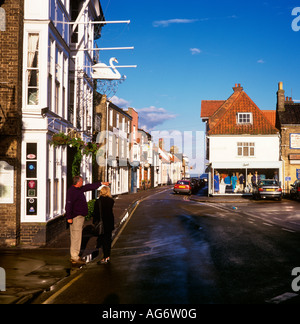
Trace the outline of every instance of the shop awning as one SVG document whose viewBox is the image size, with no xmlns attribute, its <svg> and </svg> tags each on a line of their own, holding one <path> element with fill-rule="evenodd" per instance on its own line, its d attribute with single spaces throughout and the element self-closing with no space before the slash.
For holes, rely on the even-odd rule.
<svg viewBox="0 0 300 324">
<path fill-rule="evenodd" d="M 243 161 L 239 162 L 213 162 L 210 166 L 214 169 L 280 169 L 282 166 L 283 161 L 265 161 L 261 162 L 255 161 L 250 161 L 248 162 Z"/>
</svg>

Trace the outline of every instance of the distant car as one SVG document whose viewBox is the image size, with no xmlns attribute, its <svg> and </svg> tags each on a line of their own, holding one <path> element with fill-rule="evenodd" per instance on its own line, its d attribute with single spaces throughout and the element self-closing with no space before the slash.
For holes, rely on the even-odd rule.
<svg viewBox="0 0 300 324">
<path fill-rule="evenodd" d="M 195 193 L 197 193 L 200 187 L 200 182 L 198 178 L 193 177 L 193 178 L 190 179 L 192 188 L 192 192 Z"/>
<path fill-rule="evenodd" d="M 191 182 L 188 180 L 180 180 L 175 184 L 173 189 L 174 193 L 184 193 L 190 195 L 191 195 L 192 191 L 192 189 Z"/>
<path fill-rule="evenodd" d="M 199 179 L 200 184 L 200 188 L 202 188 L 206 186 L 207 186 L 208 182 L 208 175 L 209 174 L 205 173 L 201 175 Z"/>
<path fill-rule="evenodd" d="M 291 186 L 292 187 L 290 191 L 290 196 L 292 199 L 296 199 L 296 200 L 300 199 L 300 180 L 296 180 Z"/>
<path fill-rule="evenodd" d="M 270 179 L 263 179 L 265 180 L 260 180 L 258 184 L 253 186 L 253 195 L 254 199 L 258 199 L 273 198 L 280 200 L 282 199 L 282 189 L 277 181 L 278 180 Z"/>
</svg>

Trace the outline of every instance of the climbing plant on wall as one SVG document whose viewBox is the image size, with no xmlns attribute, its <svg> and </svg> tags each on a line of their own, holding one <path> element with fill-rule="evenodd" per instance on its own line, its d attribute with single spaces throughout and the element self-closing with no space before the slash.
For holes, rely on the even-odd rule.
<svg viewBox="0 0 300 324">
<path fill-rule="evenodd" d="M 80 168 L 82 161 L 82 159 L 84 155 L 88 156 L 88 155 L 92 154 L 93 162 L 94 164 L 96 160 L 96 154 L 100 146 L 99 144 L 92 142 L 85 143 L 81 138 L 73 137 L 72 137 L 61 132 L 62 133 L 54 134 L 52 137 L 52 139 L 50 143 L 55 147 L 63 145 L 72 147 L 76 149 L 76 151 L 72 164 L 72 175 L 73 177 L 79 175 L 80 175 Z"/>
</svg>

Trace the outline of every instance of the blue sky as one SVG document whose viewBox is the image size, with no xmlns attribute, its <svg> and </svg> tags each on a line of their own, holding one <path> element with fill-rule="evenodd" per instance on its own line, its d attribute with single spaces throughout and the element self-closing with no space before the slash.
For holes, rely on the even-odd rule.
<svg viewBox="0 0 300 324">
<path fill-rule="evenodd" d="M 140 124 L 150 130 L 183 131 L 204 131 L 204 125 L 200 118 L 201 100 L 226 99 L 232 94 L 234 83 L 241 83 L 247 93 L 260 109 L 276 109 L 276 93 L 279 81 L 283 82 L 287 97 L 293 95 L 293 99 L 300 100 L 300 32 L 295 32 L 292 28 L 292 22 L 298 16 L 292 16 L 292 10 L 300 5 L 299 1 L 287 0 L 257 1 L 213 0 L 209 1 L 189 0 L 182 1 L 174 0 L 100 0 L 107 20 L 131 20 L 131 25 L 107 25 L 103 28 L 102 37 L 97 43 L 101 47 L 135 46 L 134 51 L 101 51 L 100 60 L 108 64 L 110 56 L 117 57 L 120 65 L 137 64 L 137 69 L 121 69 L 121 73 L 127 76 L 126 81 L 119 86 L 116 102 L 123 107 L 131 106 L 140 112 Z"/>
</svg>

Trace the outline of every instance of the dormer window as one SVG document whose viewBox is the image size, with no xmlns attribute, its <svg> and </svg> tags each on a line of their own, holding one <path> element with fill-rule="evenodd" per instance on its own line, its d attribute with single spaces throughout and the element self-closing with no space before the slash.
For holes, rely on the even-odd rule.
<svg viewBox="0 0 300 324">
<path fill-rule="evenodd" d="M 237 124 L 242 124 L 240 125 L 248 124 L 252 124 L 253 122 L 252 113 L 237 113 Z"/>
</svg>

